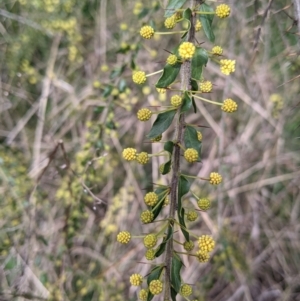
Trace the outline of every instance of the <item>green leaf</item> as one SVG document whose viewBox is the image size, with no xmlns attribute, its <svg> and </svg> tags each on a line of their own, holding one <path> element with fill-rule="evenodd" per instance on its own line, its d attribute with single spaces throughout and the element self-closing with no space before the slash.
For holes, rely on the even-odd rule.
<svg viewBox="0 0 300 301">
<path fill-rule="evenodd" d="M 124 92 L 127 87 L 127 84 L 125 80 L 123 79 L 121 79 L 119 85 L 119 90 L 121 93 Z"/>
<path fill-rule="evenodd" d="M 199 163 L 201 155 L 201 150 L 202 144 L 198 139 L 197 132 L 195 128 L 191 126 L 186 126 L 185 129 L 184 135 L 184 139 L 185 147 L 188 148 L 193 148 L 197 150 L 199 155 L 197 160 Z"/>
<path fill-rule="evenodd" d="M 188 28 L 187 28 L 185 33 L 181 36 L 181 39 L 185 39 L 184 38 L 187 34 L 190 29 L 191 25 L 190 19 L 191 21 L 191 16 L 192 12 L 190 8 L 187 8 L 183 13 L 183 20 L 184 18 L 187 22 L 188 20 Z"/>
<path fill-rule="evenodd" d="M 169 154 L 169 159 L 165 164 L 164 162 L 164 167 L 162 173 L 162 175 L 164 175 L 169 173 L 171 168 L 171 162 L 174 145 L 175 144 L 171 141 L 167 141 L 164 145 L 164 150 L 168 152 Z"/>
<path fill-rule="evenodd" d="M 208 61 L 208 55 L 206 50 L 200 47 L 196 47 L 196 50 L 191 62 L 192 70 L 192 78 L 196 80 L 200 80 L 202 75 L 203 67 L 206 66 L 206 65 Z"/>
<path fill-rule="evenodd" d="M 168 232 L 166 236 L 164 237 L 163 241 L 160 245 L 155 254 L 155 257 L 158 257 L 165 251 L 166 245 L 169 239 L 172 237 L 173 233 L 173 227 L 171 226 L 168 227 Z"/>
<path fill-rule="evenodd" d="M 174 255 L 172 259 L 171 272 L 171 284 L 174 289 L 177 293 L 179 293 L 181 285 L 181 278 L 180 271 L 183 265 L 181 260 L 179 256 L 175 254 Z"/>
<path fill-rule="evenodd" d="M 175 10 L 179 9 L 184 5 L 187 0 L 170 0 L 165 10 L 165 14 L 164 17 L 166 18 L 172 16 L 175 12 Z"/>
<path fill-rule="evenodd" d="M 192 101 L 188 93 L 186 92 L 185 91 L 183 98 L 183 102 L 181 108 L 181 113 L 183 113 L 187 111 L 191 108 L 192 104 Z"/>
<path fill-rule="evenodd" d="M 156 280 L 160 278 L 161 273 L 163 269 L 163 267 L 161 266 L 157 266 L 153 268 L 150 273 L 148 277 L 147 276 L 147 281 L 148 287 L 149 285 L 152 280 Z M 151 301 L 153 299 L 154 295 L 152 295 L 149 291 L 147 301 Z"/>
<path fill-rule="evenodd" d="M 172 301 L 176 301 L 176 297 L 177 293 L 174 289 L 175 288 L 171 287 L 171 295 Z"/>
<path fill-rule="evenodd" d="M 123 73 L 126 67 L 126 64 L 124 64 L 120 67 L 116 68 L 112 71 L 110 75 L 110 79 L 114 79 L 115 78 Z"/>
<path fill-rule="evenodd" d="M 13 257 L 11 257 L 6 263 L 4 267 L 4 270 L 10 270 L 14 269 L 17 266 L 18 262 L 17 264 L 17 259 Z"/>
<path fill-rule="evenodd" d="M 159 205 L 157 205 L 153 211 L 152 211 L 154 215 L 154 219 L 153 219 L 154 221 L 159 214 L 162 208 L 164 203 L 163 199 L 165 198 L 165 194 L 166 194 L 168 188 L 163 187 L 159 187 L 154 191 L 158 196 L 158 201 Z"/>
<path fill-rule="evenodd" d="M 161 76 L 156 84 L 156 88 L 165 88 L 167 87 L 175 81 L 175 79 L 176 79 L 181 67 L 181 63 L 177 63 L 174 65 L 170 65 L 168 64 L 164 67 L 163 72 Z"/>
<path fill-rule="evenodd" d="M 192 97 L 192 103 L 194 111 L 194 113 L 197 113 L 197 108 L 194 97 Z"/>
<path fill-rule="evenodd" d="M 215 38 L 212 28 L 212 24 L 214 16 L 214 14 L 201 15 L 200 13 L 199 17 L 200 21 L 201 21 L 204 32 L 208 39 L 212 42 L 214 42 Z M 200 12 L 214 12 L 214 9 L 208 5 L 204 3 L 200 6 Z"/>
<path fill-rule="evenodd" d="M 160 135 L 169 128 L 177 111 L 178 110 L 171 110 L 166 112 L 158 114 L 158 115 L 151 129 L 149 134 L 146 136 L 150 139 L 154 138 Z"/>
<path fill-rule="evenodd" d="M 184 208 L 182 208 L 182 197 L 189 192 L 190 186 L 191 185 L 187 179 L 183 176 L 182 175 L 179 177 L 178 190 L 178 210 L 177 208 L 179 222 L 183 227 L 181 228 L 182 232 L 188 242 L 189 240 L 189 233 L 183 228 L 186 228 L 184 217 Z"/>
</svg>

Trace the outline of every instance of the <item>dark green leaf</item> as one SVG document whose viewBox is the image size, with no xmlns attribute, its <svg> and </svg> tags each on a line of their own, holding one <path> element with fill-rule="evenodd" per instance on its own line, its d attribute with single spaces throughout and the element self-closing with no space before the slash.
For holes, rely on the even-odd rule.
<svg viewBox="0 0 300 301">
<path fill-rule="evenodd" d="M 163 241 L 160 245 L 158 249 L 156 250 L 155 257 L 158 257 L 165 251 L 166 245 L 169 239 L 172 237 L 173 233 L 173 228 L 174 227 L 170 226 L 168 228 L 168 234 L 164 237 Z"/>
<path fill-rule="evenodd" d="M 171 295 L 172 301 L 176 301 L 176 297 L 177 293 L 174 289 L 175 288 L 171 287 Z"/>
<path fill-rule="evenodd" d="M 185 91 L 183 98 L 183 100 L 181 108 L 181 113 L 183 113 L 187 111 L 191 108 L 192 104 L 192 101 L 188 93 L 186 92 Z"/>
<path fill-rule="evenodd" d="M 187 34 L 190 29 L 191 25 L 191 21 L 190 23 L 191 18 L 191 14 L 192 12 L 190 8 L 187 8 L 183 13 L 183 20 L 184 18 L 187 22 L 188 20 L 188 26 L 185 33 L 181 36 L 181 39 L 185 39 L 184 38 Z"/>
<path fill-rule="evenodd" d="M 160 187 L 156 189 L 155 192 L 158 196 L 158 201 L 159 205 L 157 205 L 153 211 L 152 211 L 154 215 L 154 221 L 159 214 L 162 208 L 164 203 L 164 199 L 168 188 L 164 187 Z"/>
<path fill-rule="evenodd" d="M 103 93 L 102 94 L 103 97 L 105 98 L 109 96 L 113 88 L 113 86 L 106 86 L 104 89 Z"/>
<path fill-rule="evenodd" d="M 194 111 L 194 113 L 197 113 L 197 108 L 194 97 L 192 97 L 192 103 Z"/>
<path fill-rule="evenodd" d="M 172 16 L 175 12 L 175 10 L 179 9 L 184 5 L 187 0 L 169 0 L 169 2 L 165 11 L 165 13 L 164 17 L 166 18 Z"/>
<path fill-rule="evenodd" d="M 202 144 L 198 139 L 197 133 L 196 129 L 191 126 L 186 126 L 185 128 L 184 135 L 184 139 L 185 147 L 188 148 L 193 148 L 197 150 L 199 155 L 198 158 L 198 162 L 200 161 L 201 153 L 201 148 Z"/>
<path fill-rule="evenodd" d="M 164 164 L 163 170 L 162 170 L 161 174 L 164 175 L 168 174 L 169 173 L 171 169 L 171 165 L 172 161 L 170 160 L 165 163 Z"/>
<path fill-rule="evenodd" d="M 182 206 L 180 211 L 178 208 L 178 216 L 179 222 L 182 227 L 181 226 L 181 230 L 187 242 L 188 240 L 189 242 L 189 233 L 186 229 L 185 216 L 185 211 L 183 207 Z"/>
<path fill-rule="evenodd" d="M 110 79 L 113 79 L 122 74 L 125 69 L 126 65 L 125 63 L 124 65 L 118 68 L 116 68 L 112 71 L 110 75 Z"/>
<path fill-rule="evenodd" d="M 171 284 L 174 289 L 177 293 L 179 293 L 181 285 L 181 278 L 180 271 L 183 265 L 181 260 L 179 256 L 175 254 L 174 255 L 172 259 L 171 272 Z"/>
<path fill-rule="evenodd" d="M 205 14 L 201 15 L 201 13 L 199 16 L 204 32 L 208 39 L 212 42 L 214 42 L 215 38 L 212 28 L 212 24 L 214 16 L 214 14 Z M 203 12 L 214 12 L 214 9 L 208 5 L 204 3 L 200 6 L 200 11 Z"/>
<path fill-rule="evenodd" d="M 206 65 L 208 61 L 208 56 L 206 50 L 200 47 L 197 47 L 194 55 L 191 62 L 192 68 L 192 78 L 196 80 L 200 80 L 202 75 L 203 67 L 206 66 Z"/>
<path fill-rule="evenodd" d="M 125 80 L 123 79 L 121 79 L 119 85 L 119 90 L 121 93 L 124 92 L 127 87 L 127 84 Z"/>
<path fill-rule="evenodd" d="M 175 81 L 175 79 L 176 79 L 181 67 L 181 64 L 179 63 L 174 64 L 176 65 L 170 65 L 168 64 L 164 67 L 163 72 L 156 85 L 157 88 L 165 88 L 167 87 Z"/>
<path fill-rule="evenodd" d="M 169 128 L 177 111 L 178 110 L 171 110 L 166 112 L 158 114 L 158 115 L 151 129 L 149 134 L 146 136 L 150 139 L 154 138 L 160 135 Z"/>
<path fill-rule="evenodd" d="M 143 8 L 143 10 L 139 13 L 138 18 L 141 19 L 146 16 L 149 12 L 149 9 L 147 8 Z"/>
<path fill-rule="evenodd" d="M 190 186 L 191 185 L 187 179 L 183 176 L 181 175 L 179 179 L 178 188 L 178 210 L 177 208 L 179 222 L 183 227 L 187 227 L 185 226 L 184 215 L 184 210 L 182 207 L 182 197 L 189 192 Z M 185 237 L 188 242 L 189 240 L 189 233 L 183 228 L 181 228 L 182 232 Z"/>
<path fill-rule="evenodd" d="M 170 154 L 171 155 L 172 155 L 174 146 L 174 143 L 171 141 L 167 141 L 164 145 L 164 150 L 169 152 Z"/>
</svg>

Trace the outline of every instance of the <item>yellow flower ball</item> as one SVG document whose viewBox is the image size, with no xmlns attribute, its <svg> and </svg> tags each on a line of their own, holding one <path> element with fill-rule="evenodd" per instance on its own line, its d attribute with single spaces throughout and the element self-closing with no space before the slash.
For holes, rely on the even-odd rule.
<svg viewBox="0 0 300 301">
<path fill-rule="evenodd" d="M 136 153 L 137 153 L 136 149 L 132 148 L 127 148 L 123 150 L 122 154 L 124 159 L 128 161 L 132 161 L 136 159 Z"/>
<path fill-rule="evenodd" d="M 191 295 L 192 293 L 192 288 L 191 286 L 187 284 L 183 284 L 180 289 L 180 295 L 184 296 L 182 297 L 187 297 Z"/>
<path fill-rule="evenodd" d="M 149 285 L 149 290 L 153 295 L 157 295 L 161 293 L 163 290 L 163 283 L 159 280 L 152 280 Z"/>
<path fill-rule="evenodd" d="M 177 59 L 178 60 L 176 55 L 172 54 L 170 54 L 167 59 L 167 61 L 166 59 L 167 64 L 171 65 L 175 65 L 177 63 Z"/>
<path fill-rule="evenodd" d="M 151 206 L 155 206 L 158 201 L 158 195 L 154 192 L 150 192 L 146 194 L 144 198 L 145 203 L 147 204 L 145 205 Z"/>
<path fill-rule="evenodd" d="M 198 250 L 200 251 L 196 252 L 196 255 L 199 261 L 199 262 L 204 263 L 204 262 L 208 262 L 208 261 L 210 257 L 209 253 L 202 250 Z"/>
<path fill-rule="evenodd" d="M 218 5 L 216 8 L 215 14 L 220 18 L 225 18 L 229 16 L 230 14 L 230 7 L 226 4 L 220 4 L 222 5 Z"/>
<path fill-rule="evenodd" d="M 157 243 L 157 239 L 156 235 L 153 234 L 149 234 L 145 236 L 143 242 L 144 242 L 144 246 L 148 249 L 154 248 Z"/>
<path fill-rule="evenodd" d="M 206 198 L 202 198 L 198 200 L 197 203 L 199 208 L 204 211 L 208 210 L 210 208 L 211 204 L 210 200 Z"/>
<path fill-rule="evenodd" d="M 215 185 L 217 185 L 221 183 L 222 181 L 222 177 L 219 173 L 213 172 L 210 174 L 210 178 L 209 180 L 210 184 Z"/>
<path fill-rule="evenodd" d="M 137 153 L 137 157 L 136 159 L 138 163 L 143 165 L 148 163 L 150 159 L 149 160 L 149 156 L 147 152 L 142 152 L 138 154 Z"/>
<path fill-rule="evenodd" d="M 141 289 L 139 293 L 139 299 L 142 301 L 147 301 L 148 295 L 148 290 L 144 289 Z"/>
<path fill-rule="evenodd" d="M 173 16 L 166 18 L 166 19 L 164 23 L 165 27 L 169 29 L 173 29 L 175 27 L 176 23 L 175 17 L 173 14 Z"/>
<path fill-rule="evenodd" d="M 131 234 L 127 231 L 121 231 L 117 236 L 117 241 L 120 243 L 125 244 L 129 243 L 129 242 L 131 238 Z"/>
<path fill-rule="evenodd" d="M 203 235 L 199 238 L 198 242 L 199 248 L 201 251 L 210 252 L 214 249 L 215 245 L 215 241 L 214 240 L 211 236 L 207 235 Z"/>
<path fill-rule="evenodd" d="M 220 69 L 223 74 L 228 75 L 231 73 L 233 73 L 235 70 L 235 65 L 236 61 L 234 60 L 223 59 L 221 60 L 220 61 Z"/>
<path fill-rule="evenodd" d="M 147 108 L 144 108 L 140 109 L 137 113 L 137 118 L 141 121 L 147 121 L 151 118 L 152 114 L 151 110 L 150 110 Z"/>
<path fill-rule="evenodd" d="M 187 251 L 192 251 L 194 247 L 194 243 L 191 241 L 186 241 L 183 245 L 184 249 Z"/>
<path fill-rule="evenodd" d="M 130 281 L 131 285 L 136 286 L 140 286 L 142 284 L 143 280 L 143 276 L 139 274 L 132 274 L 130 277 Z"/>
<path fill-rule="evenodd" d="M 153 221 L 154 217 L 154 216 L 153 212 L 149 210 L 146 210 L 142 212 L 140 216 L 140 218 L 141 222 L 145 224 L 150 223 Z"/>
<path fill-rule="evenodd" d="M 202 138 L 202 133 L 199 131 L 197 131 L 197 137 L 198 141 L 200 141 L 201 143 L 203 136 Z"/>
<path fill-rule="evenodd" d="M 145 72 L 141 71 L 134 71 L 132 77 L 133 82 L 137 84 L 142 84 L 146 82 L 146 76 Z"/>
<path fill-rule="evenodd" d="M 231 99 L 225 99 L 223 102 L 223 104 L 221 108 L 224 112 L 231 113 L 235 112 L 236 111 L 237 111 L 238 106 L 236 102 Z"/>
<path fill-rule="evenodd" d="M 181 57 L 185 60 L 190 59 L 192 58 L 195 52 L 196 48 L 194 44 L 190 42 L 183 42 L 179 47 L 178 52 Z"/>
<path fill-rule="evenodd" d="M 153 249 L 148 249 L 145 254 L 145 258 L 150 261 L 154 260 L 155 258 L 155 250 Z"/>
<path fill-rule="evenodd" d="M 223 51 L 223 49 L 219 46 L 214 46 L 212 49 L 212 54 L 217 55 L 222 55 Z"/>
<path fill-rule="evenodd" d="M 182 103 L 182 97 L 178 95 L 175 95 L 171 97 L 171 102 L 172 106 L 177 107 L 181 105 Z"/>
<path fill-rule="evenodd" d="M 196 162 L 198 159 L 198 154 L 197 150 L 196 150 L 192 148 L 188 148 L 184 153 L 184 157 L 189 163 Z"/>
<path fill-rule="evenodd" d="M 150 26 L 146 25 L 147 26 L 143 26 L 140 30 L 140 35 L 145 39 L 151 39 L 153 37 L 154 33 L 154 29 Z"/>
<path fill-rule="evenodd" d="M 200 85 L 200 91 L 204 93 L 208 93 L 212 91 L 213 86 L 211 82 L 209 81 L 203 81 L 205 82 L 201 82 Z"/>
</svg>

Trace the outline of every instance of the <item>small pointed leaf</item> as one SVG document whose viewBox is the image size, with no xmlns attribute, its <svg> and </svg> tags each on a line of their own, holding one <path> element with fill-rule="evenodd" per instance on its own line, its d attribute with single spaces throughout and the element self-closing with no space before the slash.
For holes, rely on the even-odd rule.
<svg viewBox="0 0 300 301">
<path fill-rule="evenodd" d="M 174 289 L 177 293 L 179 293 L 181 285 L 181 278 L 180 271 L 183 265 L 181 260 L 179 256 L 175 254 L 174 254 L 172 259 L 171 274 L 171 284 Z"/>
<path fill-rule="evenodd" d="M 214 14 L 205 14 L 201 15 L 201 13 L 199 16 L 204 32 L 208 39 L 212 42 L 214 42 L 215 38 L 212 28 L 212 24 L 214 16 Z M 200 11 L 203 12 L 214 12 L 214 9 L 205 3 L 203 3 L 200 7 Z"/>
<path fill-rule="evenodd" d="M 170 65 L 168 64 L 164 66 L 163 72 L 161 76 L 156 84 L 156 88 L 165 88 L 172 84 L 176 79 L 181 67 L 181 63 L 177 63 L 174 65 Z"/>
<path fill-rule="evenodd" d="M 146 136 L 151 139 L 156 137 L 160 135 L 169 128 L 177 111 L 178 110 L 171 110 L 166 112 L 158 114 L 158 115 L 151 129 L 149 134 Z"/>
<path fill-rule="evenodd" d="M 192 104 L 192 101 L 188 93 L 186 92 L 185 91 L 183 98 L 182 103 L 183 101 L 181 108 L 181 113 L 183 113 L 187 111 L 191 108 Z"/>
<path fill-rule="evenodd" d="M 206 66 L 206 65 L 208 61 L 208 56 L 206 50 L 200 47 L 197 47 L 194 55 L 191 62 L 192 68 L 192 78 L 196 80 L 200 80 L 202 75 L 203 67 Z"/>
<path fill-rule="evenodd" d="M 170 0 L 166 8 L 164 17 L 166 18 L 172 16 L 175 12 L 175 10 L 179 9 L 184 5 L 187 0 Z"/>
</svg>

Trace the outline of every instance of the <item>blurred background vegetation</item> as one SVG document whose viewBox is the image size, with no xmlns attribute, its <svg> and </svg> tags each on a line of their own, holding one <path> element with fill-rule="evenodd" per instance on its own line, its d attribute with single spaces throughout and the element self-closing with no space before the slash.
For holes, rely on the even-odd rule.
<svg viewBox="0 0 300 301">
<path fill-rule="evenodd" d="M 164 158 L 157 157 L 144 167 L 122 161 L 120 153 L 124 147 L 136 147 L 138 151 L 157 152 L 163 147 L 158 143 L 151 144 L 145 137 L 151 123 L 138 123 L 135 114 L 140 107 L 168 104 L 172 93 L 157 94 L 152 77 L 143 88 L 131 84 L 132 69 L 139 68 L 147 73 L 161 69 L 169 53 L 179 40 L 177 36 L 166 36 L 149 41 L 142 41 L 137 33 L 144 23 L 151 24 L 158 30 L 163 31 L 165 1 L 84 0 L 2 0 L 0 4 L 0 70 L 1 75 L 0 128 L 0 300 L 137 300 L 137 290 L 129 285 L 129 275 L 134 272 L 146 275 L 149 269 L 142 241 L 137 238 L 124 247 L 117 244 L 115 239 L 117 231 L 129 229 L 134 236 L 149 232 L 154 226 L 141 226 L 139 219 L 145 191 L 152 190 L 152 183 L 168 183 L 168 178 L 161 179 L 158 169 Z M 209 127 L 203 129 L 203 162 L 192 168 L 195 174 L 205 176 L 211 171 L 219 170 L 225 181 L 217 190 L 196 181 L 191 189 L 200 196 L 211 196 L 213 207 L 189 226 L 197 235 L 213 233 L 218 243 L 214 256 L 208 264 L 200 264 L 192 258 L 185 258 L 183 278 L 193 286 L 195 299 L 208 301 L 235 300 L 300 300 L 300 195 L 299 191 L 300 135 L 300 88 L 299 81 L 300 67 L 299 47 L 292 3 L 288 0 L 268 1 L 247 1 L 229 0 L 232 16 L 225 20 L 214 20 L 216 43 L 224 48 L 226 57 L 237 60 L 236 72 L 229 77 L 222 75 L 215 63 L 209 62 L 203 76 L 215 84 L 211 99 L 221 101 L 229 96 L 239 103 L 239 111 L 231 115 L 221 114 L 220 110 L 209 104 L 197 103 L 199 113 L 188 116 L 188 122 Z M 200 31 L 196 37 L 208 50 L 213 46 Z M 191 208 L 197 203 L 190 193 L 186 200 L 186 207 Z M 162 140 L 172 139 L 171 129 Z"/>
</svg>

